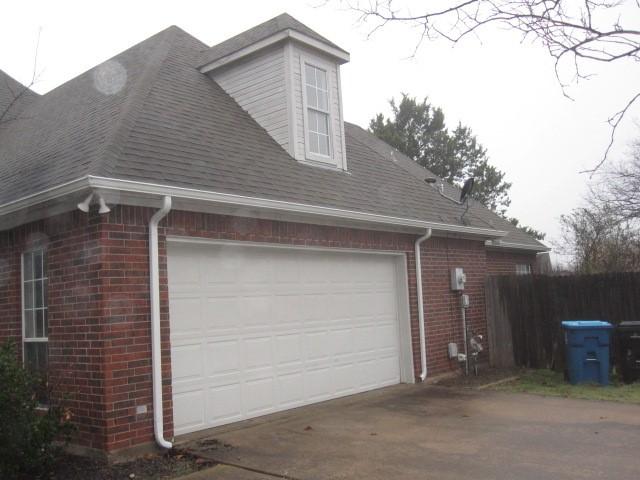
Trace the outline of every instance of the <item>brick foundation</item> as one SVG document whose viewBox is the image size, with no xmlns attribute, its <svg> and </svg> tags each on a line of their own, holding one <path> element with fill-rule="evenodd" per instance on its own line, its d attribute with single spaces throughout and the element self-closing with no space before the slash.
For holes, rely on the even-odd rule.
<svg viewBox="0 0 640 480">
<path fill-rule="evenodd" d="M 40 244 L 47 247 L 49 267 L 50 367 L 57 389 L 68 397 L 78 429 L 75 442 L 87 447 L 110 452 L 154 441 L 153 431 L 147 223 L 154 210 L 138 207 L 116 207 L 107 215 L 69 213 L 0 233 L 0 339 L 13 338 L 19 342 L 21 333 L 20 255 L 28 247 Z M 167 235 L 328 247 L 403 251 L 407 258 L 414 369 L 419 376 L 420 358 L 416 297 L 414 245 L 415 235 L 324 226 L 187 212 L 172 211 L 159 227 L 163 396 L 166 438 L 172 437 L 172 403 L 166 239 Z M 423 243 L 422 258 L 429 376 L 459 370 L 459 363 L 448 359 L 447 342 L 463 343 L 458 293 L 450 292 L 450 269 L 461 266 L 467 274 L 466 292 L 472 301 L 466 317 L 474 332 L 485 334 L 484 279 L 487 274 L 514 273 L 516 263 L 535 263 L 535 256 L 486 251 L 482 241 L 434 238 Z M 137 414 L 138 407 L 147 411 Z"/>
</svg>

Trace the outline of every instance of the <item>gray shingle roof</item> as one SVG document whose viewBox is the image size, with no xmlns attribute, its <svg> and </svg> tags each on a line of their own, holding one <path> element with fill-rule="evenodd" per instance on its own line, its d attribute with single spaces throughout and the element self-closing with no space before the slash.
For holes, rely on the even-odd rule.
<svg viewBox="0 0 640 480">
<path fill-rule="evenodd" d="M 314 167 L 298 163 L 218 85 L 195 68 L 204 44 L 177 27 L 170 27 L 37 99 L 23 110 L 24 119 L 0 126 L 0 205 L 36 192 L 88 175 L 140 181 L 291 202 L 442 223 L 461 225 L 462 207 L 444 198 L 422 180 L 426 171 L 398 153 L 369 133 L 352 124 L 345 125 L 349 174 Z M 540 245 L 527 235 L 522 236 L 497 216 L 478 205 L 472 205 L 466 217 L 469 226 L 512 230 L 519 243 Z"/>
<path fill-rule="evenodd" d="M 327 45 L 340 50 L 346 53 L 343 49 L 300 22 L 288 14 L 284 13 L 280 15 L 247 30 L 227 40 L 208 49 L 200 56 L 196 62 L 198 67 L 205 65 L 228 55 L 282 31 L 290 29 L 304 34 Z"/>
</svg>

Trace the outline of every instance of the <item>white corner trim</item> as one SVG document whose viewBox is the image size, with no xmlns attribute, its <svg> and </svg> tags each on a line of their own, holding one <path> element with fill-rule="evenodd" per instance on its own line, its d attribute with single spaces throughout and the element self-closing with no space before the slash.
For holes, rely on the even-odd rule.
<svg viewBox="0 0 640 480">
<path fill-rule="evenodd" d="M 338 96 L 338 103 L 339 107 L 338 111 L 340 130 L 341 147 L 342 155 L 342 167 L 344 171 L 348 171 L 347 159 L 346 152 L 346 145 L 344 123 L 343 106 L 341 84 L 341 80 L 340 67 L 336 65 L 336 76 Z"/>
<path fill-rule="evenodd" d="M 321 42 L 309 36 L 291 29 L 287 29 L 276 33 L 270 36 L 213 61 L 209 62 L 198 67 L 200 73 L 207 73 L 229 64 L 239 59 L 252 54 L 286 39 L 291 39 L 320 51 L 341 61 L 341 63 L 345 63 L 349 61 L 350 57 L 349 53 Z"/>
<path fill-rule="evenodd" d="M 290 42 L 284 45 L 284 49 L 285 84 L 287 108 L 288 130 L 288 150 L 290 155 L 294 158 L 296 158 L 297 139 L 297 127 L 295 115 L 295 88 L 294 61 L 293 48 Z"/>
</svg>

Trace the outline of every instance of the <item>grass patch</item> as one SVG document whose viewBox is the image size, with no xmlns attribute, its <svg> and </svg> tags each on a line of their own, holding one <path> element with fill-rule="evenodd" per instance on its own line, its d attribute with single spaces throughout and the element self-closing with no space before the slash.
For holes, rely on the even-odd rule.
<svg viewBox="0 0 640 480">
<path fill-rule="evenodd" d="M 563 374 L 543 369 L 539 370 L 523 370 L 520 374 L 518 380 L 495 386 L 494 390 L 510 392 L 537 394 L 541 395 L 593 400 L 613 401 L 627 403 L 640 404 L 640 383 L 628 385 L 622 384 L 615 379 L 610 385 L 605 387 L 598 385 L 590 384 L 572 385 L 564 381 Z"/>
</svg>

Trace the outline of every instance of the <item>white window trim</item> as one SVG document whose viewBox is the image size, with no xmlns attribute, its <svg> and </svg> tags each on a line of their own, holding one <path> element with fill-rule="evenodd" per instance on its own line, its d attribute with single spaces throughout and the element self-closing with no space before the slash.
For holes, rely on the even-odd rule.
<svg viewBox="0 0 640 480">
<path fill-rule="evenodd" d="M 25 343 L 49 343 L 48 335 L 45 337 L 32 337 L 28 338 L 26 337 L 25 308 L 25 283 L 24 260 L 25 254 L 32 254 L 37 251 L 42 252 L 43 260 L 43 271 L 44 269 L 44 264 L 46 256 L 46 249 L 42 248 L 37 248 L 23 251 L 20 258 L 20 269 L 21 277 L 20 275 L 21 293 L 21 326 L 22 348 L 22 360 L 24 365 L 25 359 Z M 48 281 L 48 276 L 43 276 L 41 279 Z M 48 318 L 48 298 L 46 309 Z M 35 279 L 30 280 L 34 281 Z"/>
<path fill-rule="evenodd" d="M 333 85 L 331 71 L 332 65 L 319 59 L 309 57 L 305 55 L 300 55 L 301 88 L 302 92 L 303 122 L 304 146 L 305 150 L 305 159 L 311 163 L 317 163 L 324 166 L 329 165 L 335 168 L 341 167 L 336 160 L 336 155 L 334 142 L 333 125 L 334 116 L 332 110 L 332 95 Z M 309 132 L 308 107 L 306 89 L 306 73 L 305 64 L 312 66 L 325 71 L 327 79 L 327 96 L 328 108 L 327 112 L 328 118 L 329 151 L 331 155 L 327 156 L 311 152 L 309 148 Z"/>
<path fill-rule="evenodd" d="M 518 275 L 531 275 L 533 272 L 532 266 L 529 264 L 516 264 L 515 268 L 517 276 Z"/>
</svg>

